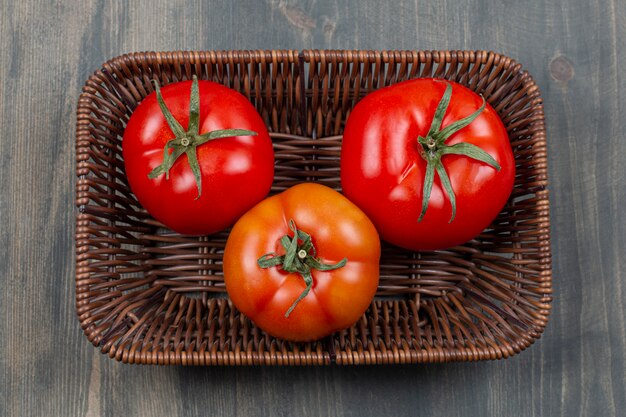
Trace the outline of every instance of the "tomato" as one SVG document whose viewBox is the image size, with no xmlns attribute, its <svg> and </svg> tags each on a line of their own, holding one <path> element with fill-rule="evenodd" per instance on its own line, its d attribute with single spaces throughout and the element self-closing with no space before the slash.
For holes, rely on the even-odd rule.
<svg viewBox="0 0 626 417">
<path fill-rule="evenodd" d="M 515 163 L 507 132 L 495 110 L 474 92 L 456 83 L 435 79 L 415 79 L 380 89 L 368 95 L 355 106 L 346 123 L 343 138 L 341 156 L 341 181 L 344 194 L 370 217 L 384 240 L 401 247 L 413 250 L 430 250 L 446 248 L 464 243 L 480 233 L 492 222 L 506 202 L 512 190 L 515 174 Z"/>
<path fill-rule="evenodd" d="M 355 323 L 368 308 L 377 289 L 379 275 L 380 241 L 375 227 L 361 210 L 339 193 L 325 186 L 311 183 L 304 183 L 295 186 L 260 203 L 238 220 L 228 238 L 223 259 L 224 278 L 228 294 L 236 308 L 248 317 L 259 327 L 275 337 L 295 341 L 308 341 L 318 339 Z"/>
<path fill-rule="evenodd" d="M 248 100 L 242 95 L 222 85 L 207 81 L 197 81 L 194 75 L 194 80 L 170 84 L 147 96 L 132 113 L 125 130 L 122 145 L 125 168 L 130 187 L 140 203 L 154 218 L 175 231 L 183 234 L 200 235 L 213 233 L 231 225 L 243 214 L 267 195 L 273 181 L 274 159 L 272 143 L 262 119 Z"/>
</svg>

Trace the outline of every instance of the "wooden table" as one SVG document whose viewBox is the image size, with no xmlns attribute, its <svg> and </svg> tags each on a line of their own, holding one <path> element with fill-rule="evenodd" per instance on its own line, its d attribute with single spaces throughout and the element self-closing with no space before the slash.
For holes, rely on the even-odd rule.
<svg viewBox="0 0 626 417">
<path fill-rule="evenodd" d="M 623 215 L 626 204 L 626 96 L 625 55 L 618 52 L 626 36 L 626 1 L 553 0 L 484 2 L 474 1 L 398 1 L 388 6 L 380 1 L 294 1 L 290 0 L 187 2 L 181 0 L 135 1 L 130 8 L 120 2 L 5 1 L 0 5 L 0 284 L 0 416 L 238 415 L 369 416 L 437 415 L 454 416 L 623 416 L 626 408 L 626 267 L 619 257 L 626 255 L 626 227 Z M 122 365 L 99 353 L 84 337 L 74 311 L 74 138 L 76 101 L 83 82 L 103 61 L 128 51 L 191 49 L 255 49 L 259 48 L 432 49 L 491 49 L 513 57 L 535 76 L 545 100 L 549 147 L 555 296 L 551 320 L 545 333 L 535 345 L 511 359 L 495 362 L 415 366 L 296 368 L 190 368 Z"/>
</svg>

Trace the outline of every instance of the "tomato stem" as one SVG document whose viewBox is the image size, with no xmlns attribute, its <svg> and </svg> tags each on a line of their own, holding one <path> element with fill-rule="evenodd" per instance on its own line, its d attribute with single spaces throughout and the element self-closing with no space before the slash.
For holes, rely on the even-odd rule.
<svg viewBox="0 0 626 417">
<path fill-rule="evenodd" d="M 446 89 L 439 103 L 432 121 L 430 129 L 426 137 L 418 136 L 418 142 L 422 147 L 420 154 L 427 164 L 423 187 L 422 211 L 417 221 L 422 221 L 426 213 L 434 181 L 435 171 L 438 175 L 452 205 L 452 213 L 449 222 L 453 221 L 456 215 L 456 201 L 455 194 L 448 175 L 441 160 L 444 155 L 453 154 L 466 156 L 485 163 L 500 171 L 500 166 L 496 160 L 486 152 L 475 145 L 464 142 L 446 146 L 445 142 L 449 137 L 467 126 L 479 116 L 485 108 L 486 104 L 485 99 L 481 95 L 482 103 L 480 108 L 470 115 L 449 125 L 442 130 L 441 127 L 446 111 L 451 99 L 452 91 L 452 85 L 446 82 Z"/>
<path fill-rule="evenodd" d="M 280 240 L 281 244 L 287 253 L 279 256 L 274 253 L 268 253 L 260 257 L 257 262 L 260 268 L 268 268 L 276 266 L 281 266 L 284 271 L 291 273 L 299 273 L 302 277 L 306 285 L 304 290 L 285 313 L 287 319 L 291 313 L 300 301 L 307 296 L 312 288 L 313 282 L 311 273 L 311 269 L 315 269 L 323 271 L 333 270 L 345 266 L 347 262 L 347 257 L 335 264 L 327 264 L 322 262 L 320 258 L 316 258 L 316 250 L 312 242 L 311 235 L 298 229 L 293 219 L 289 219 L 289 227 L 293 232 L 293 238 L 285 234 Z"/>
<path fill-rule="evenodd" d="M 187 130 L 186 132 L 169 110 L 163 99 L 158 82 L 154 79 L 155 90 L 157 101 L 169 127 L 175 137 L 167 142 L 164 148 L 163 162 L 152 170 L 147 176 L 153 180 L 163 174 L 169 180 L 169 171 L 174 164 L 183 153 L 187 155 L 188 162 L 193 173 L 198 190 L 198 194 L 196 199 L 200 198 L 202 191 L 200 166 L 197 157 L 197 147 L 211 140 L 222 138 L 238 136 L 255 136 L 258 132 L 242 129 L 229 129 L 217 130 L 202 134 L 199 134 L 199 90 L 197 77 L 194 74 L 191 88 L 190 99 L 190 110 L 189 121 Z"/>
</svg>

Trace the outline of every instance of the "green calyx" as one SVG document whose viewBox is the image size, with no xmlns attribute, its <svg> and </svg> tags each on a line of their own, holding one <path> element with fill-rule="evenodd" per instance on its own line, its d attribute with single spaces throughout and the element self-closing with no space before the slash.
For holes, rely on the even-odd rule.
<svg viewBox="0 0 626 417">
<path fill-rule="evenodd" d="M 284 317 L 288 317 L 300 301 L 307 296 L 312 287 L 313 281 L 311 273 L 312 268 L 322 271 L 334 270 L 343 267 L 347 262 L 347 258 L 344 258 L 339 262 L 335 264 L 326 264 L 316 257 L 316 250 L 309 234 L 297 229 L 295 222 L 291 219 L 288 226 L 293 232 L 293 238 L 285 234 L 280 241 L 286 252 L 284 255 L 277 256 L 275 253 L 269 253 L 262 256 L 257 260 L 259 267 L 264 268 L 268 268 L 276 266 L 281 266 L 284 271 L 291 273 L 297 273 L 301 275 L 306 285 L 305 289 L 298 297 L 287 311 Z"/>
<path fill-rule="evenodd" d="M 163 174 L 169 179 L 169 171 L 179 157 L 183 154 L 187 155 L 188 162 L 194 176 L 198 190 L 198 194 L 196 199 L 200 198 L 202 192 L 201 175 L 200 168 L 197 157 L 197 148 L 208 141 L 221 138 L 239 136 L 253 136 L 258 134 L 253 131 L 241 129 L 231 129 L 217 130 L 202 134 L 199 134 L 199 91 L 197 78 L 194 74 L 191 88 L 189 112 L 189 120 L 188 127 L 186 131 L 174 117 L 166 105 L 163 99 L 158 82 L 154 80 L 157 101 L 170 129 L 174 133 L 175 137 L 167 142 L 164 148 L 163 162 L 152 170 L 148 175 L 149 179 L 154 179 Z"/>
<path fill-rule="evenodd" d="M 452 86 L 448 83 L 442 98 L 439 103 L 432 121 L 430 129 L 426 137 L 419 136 L 418 141 L 422 148 L 420 153 L 423 159 L 427 162 L 427 166 L 423 186 L 422 210 L 418 220 L 422 220 L 426 212 L 436 172 L 439 176 L 442 184 L 450 200 L 452 208 L 452 213 L 449 223 L 454 220 L 456 213 L 456 198 L 448 175 L 441 161 L 442 157 L 449 154 L 463 155 L 485 163 L 500 171 L 500 166 L 492 156 L 475 145 L 464 142 L 449 146 L 444 143 L 449 137 L 467 126 L 480 115 L 485 108 L 485 101 L 483 97 L 481 107 L 470 115 L 449 125 L 445 129 L 440 128 L 452 95 Z"/>
</svg>

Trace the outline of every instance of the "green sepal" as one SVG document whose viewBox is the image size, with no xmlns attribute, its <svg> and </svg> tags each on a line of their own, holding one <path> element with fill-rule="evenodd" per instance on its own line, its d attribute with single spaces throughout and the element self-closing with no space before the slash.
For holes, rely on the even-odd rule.
<svg viewBox="0 0 626 417">
<path fill-rule="evenodd" d="M 200 136 L 199 131 L 199 110 L 200 106 L 199 87 L 197 78 L 194 74 L 192 82 L 190 96 L 188 128 L 186 132 L 170 111 L 164 101 L 158 82 L 154 80 L 156 98 L 163 115 L 175 138 L 168 141 L 164 147 L 162 163 L 153 169 L 148 175 L 149 179 L 154 179 L 163 174 L 169 179 L 169 171 L 179 157 L 186 153 L 189 165 L 193 173 L 198 190 L 197 201 L 202 193 L 202 177 L 197 155 L 197 147 L 213 139 L 237 136 L 256 136 L 256 132 L 244 129 L 223 129 L 205 133 Z"/>
<path fill-rule="evenodd" d="M 196 144 L 199 145 L 203 144 L 211 140 L 229 137 L 242 136 L 256 136 L 257 132 L 252 131 L 243 129 L 223 129 L 221 130 L 217 130 L 205 133 L 206 134 L 199 135 Z"/>
<path fill-rule="evenodd" d="M 442 184 L 450 200 L 452 209 L 452 214 L 449 223 L 453 221 L 456 215 L 456 199 L 450 180 L 446 171 L 441 162 L 437 162 L 435 167 L 438 174 L 440 178 Z"/>
<path fill-rule="evenodd" d="M 422 220 L 426 212 L 431 193 L 433 186 L 434 180 L 435 166 L 436 162 L 428 161 L 423 186 L 422 210 L 420 215 L 418 221 Z"/>
<path fill-rule="evenodd" d="M 269 253 L 260 257 L 257 261 L 258 266 L 262 268 L 267 268 L 280 265 L 284 262 L 285 255 L 278 256 L 274 253 Z"/>
<path fill-rule="evenodd" d="M 180 124 L 174 117 L 166 105 L 162 96 L 160 88 L 158 82 L 154 80 L 155 89 L 157 101 L 162 112 L 165 118 L 168 125 L 175 136 L 179 138 L 185 136 L 185 131 Z"/>
<path fill-rule="evenodd" d="M 289 228 L 295 233 L 289 245 L 286 249 L 286 251 L 283 269 L 293 269 L 297 271 L 298 270 L 293 267 L 292 266 L 296 258 L 298 249 L 298 235 L 296 226 L 294 221 L 290 219 L 289 224 Z M 294 271 L 288 271 L 291 272 L 296 272 Z"/>
<path fill-rule="evenodd" d="M 163 163 L 154 168 L 148 175 L 150 179 L 154 179 L 165 172 L 166 179 L 169 179 L 169 171 L 178 157 L 184 152 L 184 148 L 177 146 L 175 142 L 180 140 L 176 139 L 175 140 L 169 141 L 164 148 L 164 152 Z M 170 149 L 174 150 L 170 153 L 169 151 Z"/>
<path fill-rule="evenodd" d="M 452 91 L 452 87 L 450 83 L 446 83 L 446 88 L 444 94 L 441 99 L 436 109 L 435 114 L 431 123 L 431 126 L 427 136 L 432 137 L 440 131 L 443 120 L 451 99 Z"/>
<path fill-rule="evenodd" d="M 347 262 L 347 258 L 343 258 L 342 260 L 335 264 L 324 264 L 318 259 L 311 257 L 306 257 L 306 264 L 310 267 L 322 271 L 326 271 L 335 270 L 345 266 Z"/>
<path fill-rule="evenodd" d="M 196 75 L 193 75 L 193 78 L 190 96 L 190 101 L 189 120 L 187 133 L 190 135 L 199 135 L 199 90 L 198 81 Z"/>
<path fill-rule="evenodd" d="M 348 261 L 346 257 L 335 264 L 326 264 L 316 257 L 316 250 L 312 242 L 312 237 L 307 233 L 298 229 L 292 218 L 288 223 L 289 228 L 293 232 L 293 236 L 285 235 L 281 237 L 280 242 L 287 253 L 279 256 L 272 252 L 265 254 L 258 259 L 257 263 L 260 268 L 268 268 L 280 265 L 283 271 L 300 274 L 305 282 L 306 288 L 298 297 L 287 311 L 284 317 L 288 317 L 300 301 L 310 292 L 313 282 L 311 271 L 313 269 L 324 271 L 334 270 L 345 266 Z M 298 255 L 302 250 L 306 255 L 302 258 Z"/>
<path fill-rule="evenodd" d="M 473 144 L 463 142 L 449 146 L 444 143 L 451 136 L 467 126 L 477 118 L 484 110 L 486 106 L 486 101 L 481 95 L 482 103 L 479 109 L 463 119 L 459 120 L 440 130 L 446 112 L 451 100 L 453 90 L 451 84 L 447 83 L 445 91 L 437 107 L 427 137 L 418 136 L 417 140 L 422 147 L 421 155 L 427 165 L 423 185 L 422 209 L 418 221 L 422 221 L 426 213 L 434 181 L 435 172 L 439 175 L 442 185 L 446 192 L 451 203 L 452 211 L 450 222 L 454 220 L 456 213 L 456 197 L 448 175 L 442 162 L 442 157 L 449 154 L 462 155 L 485 163 L 500 171 L 500 166 L 496 160 L 486 152 Z"/>
<path fill-rule="evenodd" d="M 304 280 L 306 285 L 305 289 L 297 298 L 294 302 L 285 313 L 285 317 L 288 318 L 289 316 L 301 300 L 305 298 L 309 293 L 312 287 L 313 281 L 312 277 L 310 272 L 305 272 L 301 274 Z"/>
<path fill-rule="evenodd" d="M 188 147 L 185 151 L 191 169 L 193 173 L 198 190 L 198 194 L 196 200 L 201 197 L 202 181 L 201 173 L 197 156 L 196 145 Z"/>
<path fill-rule="evenodd" d="M 442 155 L 449 154 L 463 155 L 471 158 L 485 163 L 500 171 L 501 168 L 497 161 L 489 154 L 483 150 L 479 147 L 470 143 L 465 142 L 461 142 L 454 145 L 448 146 L 442 149 L 441 152 Z"/>
<path fill-rule="evenodd" d="M 459 131 L 467 126 L 477 118 L 482 112 L 485 108 L 486 104 L 485 99 L 481 96 L 482 100 L 482 104 L 480 108 L 470 115 L 449 125 L 445 128 L 438 132 L 434 134 L 434 137 L 437 142 L 443 144 L 450 136 Z"/>
</svg>

